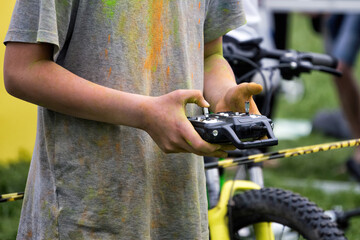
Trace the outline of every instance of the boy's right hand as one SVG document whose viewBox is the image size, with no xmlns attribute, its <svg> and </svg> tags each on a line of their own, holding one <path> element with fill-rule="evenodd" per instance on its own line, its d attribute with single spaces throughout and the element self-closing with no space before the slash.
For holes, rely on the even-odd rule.
<svg viewBox="0 0 360 240">
<path fill-rule="evenodd" d="M 185 113 L 185 107 L 187 103 L 194 103 L 201 107 L 209 107 L 209 105 L 204 98 L 201 91 L 197 90 L 176 90 L 165 95 L 149 98 L 152 99 L 143 104 L 144 120 L 144 124 L 141 128 L 147 132 L 162 150 L 166 153 L 171 153 L 188 152 L 204 156 L 223 157 L 227 157 L 226 147 L 215 144 L 211 144 L 203 140 L 196 131 L 188 119 Z"/>
</svg>

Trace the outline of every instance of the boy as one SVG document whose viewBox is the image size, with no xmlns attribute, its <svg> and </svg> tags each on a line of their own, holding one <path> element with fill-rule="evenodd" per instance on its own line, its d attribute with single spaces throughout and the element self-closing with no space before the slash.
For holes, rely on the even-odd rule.
<svg viewBox="0 0 360 240">
<path fill-rule="evenodd" d="M 18 233 L 18 239 L 208 239 L 206 199 L 203 164 L 199 155 L 226 157 L 226 148 L 203 141 L 186 118 L 185 104 L 194 103 L 201 107 L 211 107 L 212 111 L 243 111 L 245 100 L 251 100 L 251 112 L 258 112 L 250 96 L 261 92 L 261 85 L 247 84 L 236 86 L 231 70 L 222 56 L 221 35 L 245 22 L 240 1 L 202 0 L 148 0 L 144 1 L 108 0 L 18 0 L 5 42 L 6 48 L 4 74 L 6 87 L 9 93 L 17 97 L 39 105 L 37 137 L 29 174 Z M 199 114 L 199 107 L 188 114 Z"/>
</svg>

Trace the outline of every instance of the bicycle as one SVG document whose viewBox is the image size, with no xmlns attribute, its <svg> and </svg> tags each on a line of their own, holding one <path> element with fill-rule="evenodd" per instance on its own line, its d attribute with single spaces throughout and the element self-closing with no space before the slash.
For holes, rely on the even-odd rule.
<svg viewBox="0 0 360 240">
<path fill-rule="evenodd" d="M 308 240 L 328 239 L 346 239 L 343 233 L 324 211 L 306 198 L 287 190 L 274 188 L 264 188 L 261 166 L 253 163 L 287 156 L 305 154 L 324 150 L 323 145 L 306 148 L 296 148 L 273 153 L 263 154 L 259 151 L 254 155 L 249 149 L 229 153 L 230 157 L 234 157 L 248 168 L 249 180 L 237 180 L 236 174 L 234 180 L 230 180 L 223 184 L 221 191 L 214 196 L 220 196 L 209 208 L 209 225 L 211 239 L 254 239 L 279 239 L 300 239 L 300 236 Z M 224 41 L 224 55 L 233 69 L 238 83 L 248 80 L 258 71 L 263 79 L 266 93 L 262 100 L 262 111 L 266 115 L 270 113 L 269 103 L 271 99 L 272 86 L 266 86 L 267 82 L 258 61 L 264 58 L 270 58 L 278 60 L 280 64 L 265 69 L 271 71 L 279 69 L 283 78 L 288 80 L 303 73 L 308 73 L 314 70 L 321 71 L 335 75 L 342 74 L 335 70 L 337 63 L 336 59 L 324 54 L 277 50 L 267 50 L 260 47 L 260 39 L 240 43 L 229 41 Z M 205 163 L 205 168 L 222 168 L 237 165 L 233 160 L 218 161 L 211 163 Z M 360 144 L 357 139 L 352 142 L 339 142 L 328 145 L 328 150 L 346 146 L 356 146 Z M 244 64 L 239 69 L 238 65 L 241 61 L 251 67 L 244 70 Z M 278 224 L 273 223 L 281 224 L 280 229 Z"/>
<path fill-rule="evenodd" d="M 211 239 L 251 239 L 254 233 L 257 239 L 284 239 L 300 239 L 300 235 L 306 239 L 346 239 L 342 232 L 328 215 L 314 203 L 299 195 L 283 189 L 271 188 L 263 188 L 262 182 L 261 170 L 260 166 L 252 165 L 249 170 L 250 180 L 230 180 L 225 183 L 220 195 L 220 199 L 216 206 L 209 210 L 209 222 L 211 235 Z M 322 144 L 291 149 L 282 150 L 265 154 L 261 153 L 235 158 L 206 164 L 204 168 L 209 169 L 234 166 L 238 164 L 251 164 L 278 158 L 296 156 L 346 147 L 360 146 L 360 139 L 356 139 L 326 144 Z M 275 229 L 270 227 L 268 222 L 274 222 L 285 226 L 280 228 L 276 224 Z M 254 230 L 249 230 L 249 225 L 254 225 Z M 228 215 L 228 225 L 226 221 Z M 294 229 L 297 233 L 293 232 Z"/>
<path fill-rule="evenodd" d="M 344 210 L 339 206 L 334 209 L 325 211 L 325 213 L 331 217 L 332 221 L 336 222 L 340 229 L 342 229 L 344 232 L 350 225 L 350 220 L 355 217 L 359 217 L 360 215 L 360 208 L 356 208 L 347 210 Z"/>
</svg>

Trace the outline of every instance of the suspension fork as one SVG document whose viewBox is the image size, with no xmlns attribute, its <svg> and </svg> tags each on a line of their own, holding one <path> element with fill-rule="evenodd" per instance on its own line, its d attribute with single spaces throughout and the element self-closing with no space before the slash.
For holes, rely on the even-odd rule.
<svg viewBox="0 0 360 240">
<path fill-rule="evenodd" d="M 255 189 L 260 189 L 261 187 L 257 184 L 253 182 L 245 180 L 230 180 L 225 183 L 222 188 L 219 201 L 217 205 L 213 208 L 208 211 L 209 222 L 210 234 L 212 240 L 230 240 L 231 238 L 229 229 L 228 206 L 229 201 L 235 191 L 245 191 Z M 269 223 L 259 223 L 254 225 L 256 239 L 261 240 L 273 240 L 273 234 Z"/>
</svg>

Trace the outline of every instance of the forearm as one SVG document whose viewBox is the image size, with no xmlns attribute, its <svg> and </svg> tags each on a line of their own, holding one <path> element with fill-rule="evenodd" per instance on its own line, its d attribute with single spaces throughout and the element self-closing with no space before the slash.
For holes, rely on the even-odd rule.
<svg viewBox="0 0 360 240">
<path fill-rule="evenodd" d="M 230 66 L 223 56 L 219 54 L 213 54 L 205 59 L 204 74 L 204 96 L 206 100 L 210 103 L 211 109 L 214 112 L 223 111 L 220 101 L 224 98 L 226 93 L 232 88 L 236 86 L 235 78 L 232 70 Z"/>
<path fill-rule="evenodd" d="M 142 104 L 147 101 L 149 97 L 127 93 L 104 87 L 83 79 L 49 60 L 41 60 L 24 66 L 20 68 L 11 65 L 17 63 L 6 60 L 4 75 L 7 91 L 16 97 L 58 112 L 81 118 L 116 124 L 126 125 L 134 127 L 141 127 L 143 118 L 141 115 L 144 105 Z M 8 71 L 8 69 L 20 69 L 17 71 Z"/>
<path fill-rule="evenodd" d="M 222 146 L 208 143 L 201 138 L 188 120 L 185 113 L 185 104 L 190 103 L 195 103 L 200 107 L 209 107 L 200 90 L 176 90 L 160 96 L 154 97 L 127 93 L 95 84 L 72 73 L 52 61 L 52 44 L 36 44 L 8 43 L 5 54 L 4 69 L 4 78 L 7 91 L 16 97 L 58 112 L 81 118 L 121 125 L 125 125 L 142 129 L 147 132 L 162 150 L 167 153 L 189 152 L 204 156 L 226 157 L 227 155 Z"/>
<path fill-rule="evenodd" d="M 340 61 L 339 65 L 338 70 L 343 73 L 342 77 L 335 78 L 336 89 L 337 89 L 341 104 L 346 117 L 351 127 L 353 135 L 356 137 L 360 137 L 360 124 L 359 126 L 360 118 L 360 90 L 358 84 L 354 75 L 353 74 L 353 69 Z"/>
<path fill-rule="evenodd" d="M 204 96 L 210 104 L 212 112 L 233 111 L 235 112 L 245 111 L 245 102 L 250 101 L 250 113 L 260 114 L 252 97 L 253 95 L 259 94 L 262 90 L 262 86 L 254 83 L 244 83 L 237 85 L 234 74 L 231 67 L 222 55 L 222 39 L 220 38 L 205 45 L 204 57 L 205 61 L 204 66 Z"/>
</svg>

